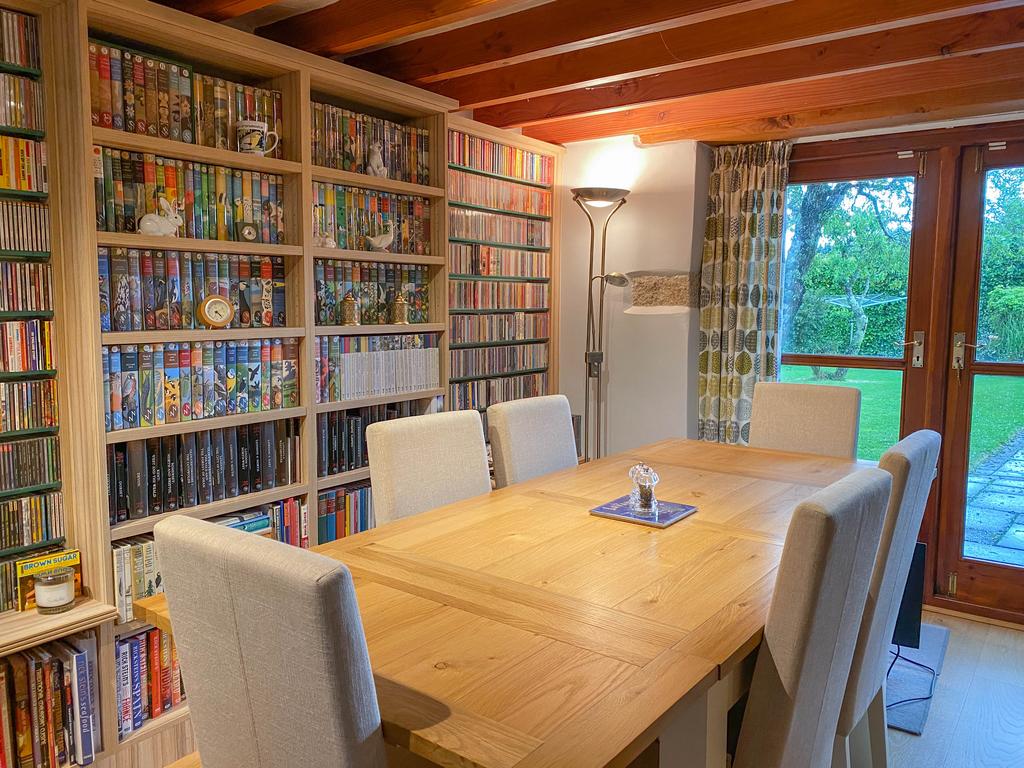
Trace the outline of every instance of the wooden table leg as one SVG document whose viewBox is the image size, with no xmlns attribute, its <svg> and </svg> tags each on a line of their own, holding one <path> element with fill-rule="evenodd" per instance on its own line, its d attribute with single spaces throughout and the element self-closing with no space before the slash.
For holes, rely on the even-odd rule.
<svg viewBox="0 0 1024 768">
<path fill-rule="evenodd" d="M 684 710 L 659 736 L 659 768 L 726 768 L 726 759 L 728 704 L 727 687 L 719 680 L 706 693 Z"/>
</svg>

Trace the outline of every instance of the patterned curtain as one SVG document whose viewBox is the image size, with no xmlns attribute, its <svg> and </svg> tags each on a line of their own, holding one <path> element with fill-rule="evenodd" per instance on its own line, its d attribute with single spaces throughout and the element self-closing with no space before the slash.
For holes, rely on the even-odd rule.
<svg viewBox="0 0 1024 768">
<path fill-rule="evenodd" d="M 698 438 L 710 442 L 747 444 L 754 384 L 761 380 L 774 380 L 778 376 L 780 288 L 784 203 L 791 143 L 787 142 L 766 142 L 755 144 L 716 147 L 711 175 L 701 270 L 698 405 Z"/>
</svg>

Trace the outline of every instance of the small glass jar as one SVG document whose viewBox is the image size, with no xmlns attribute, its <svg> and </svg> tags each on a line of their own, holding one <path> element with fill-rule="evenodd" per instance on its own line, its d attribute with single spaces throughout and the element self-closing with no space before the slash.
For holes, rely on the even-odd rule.
<svg viewBox="0 0 1024 768">
<path fill-rule="evenodd" d="M 75 598 L 74 569 L 69 567 L 63 567 L 35 576 L 34 581 L 35 599 L 38 613 L 47 615 L 61 613 L 69 610 L 74 606 Z"/>
</svg>

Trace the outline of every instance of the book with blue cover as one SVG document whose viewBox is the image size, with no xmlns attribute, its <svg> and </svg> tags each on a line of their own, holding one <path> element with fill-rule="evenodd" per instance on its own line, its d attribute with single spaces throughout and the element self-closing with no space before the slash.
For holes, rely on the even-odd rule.
<svg viewBox="0 0 1024 768">
<path fill-rule="evenodd" d="M 590 514 L 658 528 L 665 528 L 691 515 L 698 510 L 695 506 L 657 500 L 657 513 L 653 516 L 643 514 L 632 509 L 630 505 L 630 496 L 626 495 L 592 509 Z"/>
</svg>

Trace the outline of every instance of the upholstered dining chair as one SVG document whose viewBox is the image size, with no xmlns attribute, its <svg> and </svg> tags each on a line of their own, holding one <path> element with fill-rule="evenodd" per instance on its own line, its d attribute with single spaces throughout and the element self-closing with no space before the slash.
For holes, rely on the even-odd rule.
<svg viewBox="0 0 1024 768">
<path fill-rule="evenodd" d="M 886 471 L 870 467 L 845 478 L 817 492 L 798 505 L 791 520 L 778 569 L 774 593 L 756 663 L 734 763 L 735 768 L 820 768 L 829 764 L 836 729 L 889 495 L 892 479 Z"/>
<path fill-rule="evenodd" d="M 192 722 L 203 768 L 298 766 L 305 768 L 383 768 L 387 764 L 375 688 L 351 574 L 343 564 L 316 554 L 222 526 L 185 517 L 174 517 L 157 523 L 154 530 L 175 639 L 185 677 Z"/>
<path fill-rule="evenodd" d="M 413 515 L 447 504 L 489 492 L 491 488 L 482 424 L 479 412 L 475 410 L 462 410 L 377 422 L 368 426 L 366 431 L 375 518 L 378 525 Z"/>
<path fill-rule="evenodd" d="M 859 389 L 849 387 L 769 382 L 757 382 L 754 389 L 750 426 L 749 445 L 753 447 L 847 458 L 856 458 L 861 396 Z"/>
<path fill-rule="evenodd" d="M 522 399 L 490 406 L 487 410 L 488 433 L 492 452 L 496 485 L 500 488 L 577 465 L 578 459 L 569 402 L 565 396 L 559 394 Z"/>
<path fill-rule="evenodd" d="M 878 466 L 893 477 L 892 491 L 877 553 L 838 726 L 834 747 L 833 768 L 856 766 L 887 767 L 888 763 L 884 686 L 890 646 L 919 530 L 935 473 L 941 442 L 941 435 L 929 430 L 920 430 L 903 439 L 882 456 Z"/>
</svg>

